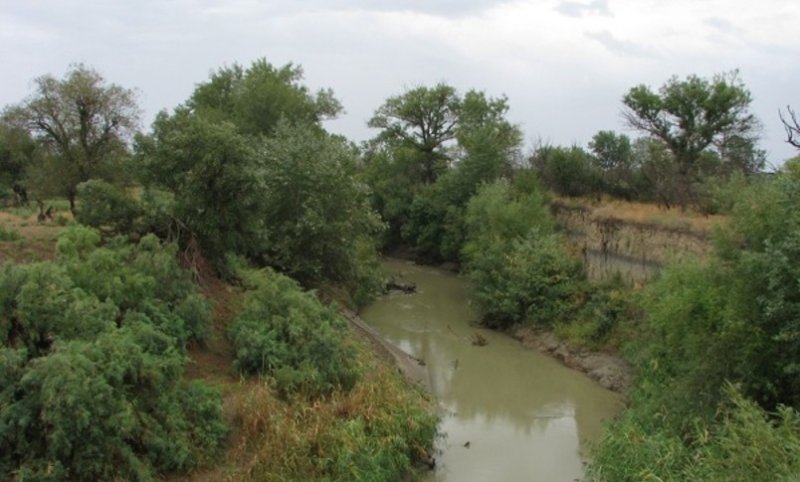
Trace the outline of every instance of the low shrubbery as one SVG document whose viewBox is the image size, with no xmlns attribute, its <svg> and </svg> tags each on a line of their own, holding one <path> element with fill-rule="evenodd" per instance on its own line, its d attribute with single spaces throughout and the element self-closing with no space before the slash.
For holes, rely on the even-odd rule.
<svg viewBox="0 0 800 482">
<path fill-rule="evenodd" d="M 347 390 L 353 387 L 359 375 L 353 361 L 353 347 L 346 341 L 347 327 L 346 323 L 333 308 L 322 305 L 313 294 L 302 290 L 294 280 L 270 270 L 248 271 L 244 274 L 245 284 L 249 289 L 243 309 L 229 327 L 229 336 L 236 354 L 236 367 L 243 373 L 267 375 L 272 378 L 278 391 L 285 395 L 298 392 L 312 396 L 328 393 L 337 388 Z"/>
<path fill-rule="evenodd" d="M 715 422 L 693 419 L 689 431 L 682 433 L 664 427 L 660 418 L 670 407 L 662 406 L 656 411 L 637 407 L 640 399 L 634 398 L 633 407 L 617 422 L 611 426 L 601 442 L 589 471 L 589 481 L 635 482 L 646 480 L 658 480 L 666 482 L 696 481 L 703 482 L 729 481 L 734 482 L 750 482 L 795 481 L 800 470 L 800 416 L 794 409 L 782 407 L 775 413 L 768 413 L 755 403 L 743 397 L 738 390 L 728 386 L 724 391 L 723 401 Z"/>
<path fill-rule="evenodd" d="M 164 246 L 150 235 L 134 245 L 118 240 L 101 247 L 98 232 L 81 226 L 68 228 L 59 239 L 57 261 L 24 265 L 4 265 L 0 274 L 0 478 L 27 480 L 152 480 L 157 472 L 186 469 L 206 458 L 220 443 L 227 430 L 221 420 L 220 395 L 205 385 L 183 383 L 184 347 L 189 339 L 201 339 L 206 334 L 210 308 L 175 262 L 174 246 Z"/>
</svg>

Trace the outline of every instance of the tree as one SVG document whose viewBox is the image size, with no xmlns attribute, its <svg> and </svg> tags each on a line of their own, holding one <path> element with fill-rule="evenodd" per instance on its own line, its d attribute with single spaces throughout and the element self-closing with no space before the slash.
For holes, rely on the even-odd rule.
<svg viewBox="0 0 800 482">
<path fill-rule="evenodd" d="M 719 155 L 719 162 L 724 163 L 730 160 L 729 152 L 742 153 L 742 143 L 753 145 L 759 124 L 754 115 L 749 112 L 751 95 L 738 77 L 738 71 L 725 74 L 719 74 L 708 80 L 692 75 L 683 80 L 673 77 L 656 92 L 644 85 L 635 86 L 622 98 L 626 109 L 622 114 L 628 125 L 649 135 L 665 144 L 672 155 L 682 189 L 680 202 L 684 205 L 694 197 L 693 185 L 706 173 L 700 165 L 705 151 L 712 151 Z M 743 162 L 739 159 L 738 163 L 748 169 L 758 168 L 758 162 Z"/>
<path fill-rule="evenodd" d="M 625 134 L 617 134 L 612 131 L 600 131 L 593 136 L 589 144 L 592 155 L 591 157 L 600 173 L 602 189 L 605 193 L 630 200 L 634 194 L 632 189 L 633 179 L 633 150 L 630 139 Z"/>
<path fill-rule="evenodd" d="M 34 161 L 35 151 L 35 143 L 28 132 L 18 127 L 4 123 L 0 123 L 0 193 L 9 187 L 13 187 L 16 193 L 20 194 L 20 189 L 24 190 L 24 180 L 26 172 Z M 18 199 L 18 202 L 24 202 L 24 199 Z"/>
<path fill-rule="evenodd" d="M 402 146 L 411 147 L 419 154 L 418 164 L 419 170 L 416 174 L 420 182 L 433 183 L 446 168 L 450 157 L 445 151 L 446 143 L 454 139 L 461 109 L 461 100 L 453 87 L 445 84 L 437 84 L 434 88 L 420 87 L 410 90 L 399 96 L 390 97 L 376 112 L 372 119 L 368 122 L 369 127 L 383 129 L 378 139 L 392 143 L 398 143 Z"/>
<path fill-rule="evenodd" d="M 520 129 L 507 120 L 508 102 L 504 96 L 493 98 L 480 91 L 470 90 L 462 96 L 451 86 L 439 84 L 433 87 L 419 87 L 388 99 L 376 112 L 369 125 L 383 130 L 370 142 L 365 158 L 367 179 L 373 191 L 373 204 L 389 225 L 387 244 L 406 243 L 416 249 L 418 254 L 432 260 L 457 259 L 463 242 L 463 221 L 466 204 L 482 184 L 510 174 L 522 139 Z"/>
<path fill-rule="evenodd" d="M 187 103 L 187 107 L 193 112 L 214 122 L 227 121 L 234 123 L 240 133 L 247 135 L 270 134 L 282 118 L 291 122 L 312 123 L 317 124 L 323 120 L 335 117 L 343 108 L 330 89 L 322 89 L 312 96 L 308 88 L 300 83 L 304 77 L 302 67 L 289 63 L 277 69 L 263 58 L 256 61 L 246 70 L 238 64 L 220 69 L 211 75 L 210 79 L 197 87 Z"/>
<path fill-rule="evenodd" d="M 222 260 L 227 252 L 241 253 L 249 249 L 263 228 L 257 214 L 255 152 L 250 139 L 238 133 L 231 122 L 215 122 L 193 114 L 183 107 L 170 116 L 163 112 L 157 116 L 151 136 L 138 136 L 135 149 L 137 162 L 141 169 L 140 177 L 143 184 L 164 189 L 175 196 L 171 214 L 192 232 L 184 235 L 196 236 L 204 255 L 216 261 Z M 188 239 L 180 239 L 185 248 Z"/>
<path fill-rule="evenodd" d="M 800 136 L 800 123 L 794 111 L 791 107 L 787 106 L 788 117 L 785 117 L 782 112 L 779 114 L 787 135 L 787 142 L 793 146 L 800 149 L 800 139 L 797 138 Z"/>
<path fill-rule="evenodd" d="M 589 144 L 590 151 L 591 150 L 596 164 L 604 173 L 618 169 L 624 169 L 630 166 L 632 155 L 632 149 L 630 139 L 624 134 L 617 134 L 612 131 L 598 131 L 592 138 Z"/>
<path fill-rule="evenodd" d="M 550 189 L 563 196 L 582 196 L 596 194 L 599 182 L 599 176 L 592 164 L 592 158 L 585 150 L 578 146 L 572 146 L 568 148 L 562 147 L 543 146 L 534 152 L 531 161 L 541 177 L 543 183 Z"/>
<path fill-rule="evenodd" d="M 6 121 L 28 131 L 46 152 L 43 165 L 39 166 L 44 173 L 54 192 L 67 197 L 74 213 L 78 184 L 94 177 L 111 177 L 114 173 L 114 166 L 125 153 L 129 142 L 138 124 L 140 113 L 133 91 L 114 84 L 108 84 L 100 74 L 91 68 L 79 64 L 70 68 L 63 79 L 57 79 L 49 74 L 35 79 L 35 92 L 19 105 L 7 108 L 3 115 Z"/>
<path fill-rule="evenodd" d="M 253 258 L 266 263 L 288 274 L 308 287 L 317 287 L 326 282 L 332 282 L 345 287 L 358 298 L 360 291 L 376 288 L 373 268 L 375 268 L 374 237 L 381 229 L 380 219 L 370 207 L 367 187 L 356 179 L 357 152 L 354 146 L 341 137 L 328 134 L 312 125 L 292 125 L 282 121 L 276 128 L 275 135 L 264 139 L 258 148 L 257 161 L 258 215 L 264 226 L 264 232 L 260 233 L 259 251 L 253 254 Z"/>
</svg>

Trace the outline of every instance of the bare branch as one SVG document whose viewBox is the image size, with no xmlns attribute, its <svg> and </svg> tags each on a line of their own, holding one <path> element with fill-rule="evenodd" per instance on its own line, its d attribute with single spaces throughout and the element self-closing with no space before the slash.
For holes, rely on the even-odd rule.
<svg viewBox="0 0 800 482">
<path fill-rule="evenodd" d="M 783 112 L 779 110 L 779 116 L 783 124 L 787 134 L 787 142 L 793 146 L 800 149 L 800 122 L 797 117 L 795 112 L 791 107 L 787 105 L 786 109 L 789 117 L 788 121 Z"/>
</svg>

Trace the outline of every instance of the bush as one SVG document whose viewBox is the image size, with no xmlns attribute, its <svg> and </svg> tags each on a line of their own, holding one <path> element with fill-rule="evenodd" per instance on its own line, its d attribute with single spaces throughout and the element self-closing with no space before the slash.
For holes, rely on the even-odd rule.
<svg viewBox="0 0 800 482">
<path fill-rule="evenodd" d="M 26 265 L 5 265 L 0 272 L 0 452 L 0 478 L 7 480 L 13 475 L 21 480 L 153 480 L 155 472 L 186 469 L 196 464 L 219 446 L 225 434 L 219 393 L 198 384 L 186 386 L 181 382 L 185 361 L 184 346 L 188 338 L 201 337 L 208 320 L 208 306 L 176 264 L 174 246 L 163 247 L 152 235 L 131 246 L 120 239 L 101 247 L 99 232 L 82 226 L 67 228 L 58 240 L 56 261 Z"/>
<path fill-rule="evenodd" d="M 273 378 L 277 389 L 284 394 L 299 392 L 312 396 L 328 393 L 337 388 L 350 389 L 359 377 L 358 372 L 353 363 L 353 348 L 346 343 L 345 336 L 347 327 L 344 321 L 332 308 L 324 306 L 310 293 L 302 290 L 296 282 L 287 277 L 267 270 L 246 275 L 252 291 L 248 293 L 243 310 L 229 327 L 229 335 L 236 354 L 236 367 L 243 373 L 268 375 Z"/>
<path fill-rule="evenodd" d="M 469 265 L 471 279 L 475 285 L 475 300 L 486 324 L 494 328 L 505 328 L 518 323 L 529 323 L 542 326 L 551 326 L 557 322 L 568 318 L 580 301 L 582 274 L 582 267 L 579 260 L 569 255 L 562 246 L 563 239 L 554 234 L 542 235 L 534 228 L 525 237 L 513 240 L 508 244 L 486 247 L 480 257 L 473 255 Z"/>
<path fill-rule="evenodd" d="M 12 228 L 7 228 L 1 225 L 0 226 L 0 241 L 16 241 L 22 238 L 21 237 L 18 231 L 17 231 Z"/>
<path fill-rule="evenodd" d="M 580 302 L 583 273 L 580 261 L 565 250 L 562 237 L 553 232 L 553 222 L 535 183 L 523 178 L 515 187 L 501 181 L 484 187 L 469 203 L 466 216 L 466 243 L 463 251 L 469 276 L 474 284 L 476 302 L 486 324 L 496 328 L 504 328 L 517 323 L 530 323 L 548 326 L 569 316 Z"/>
<path fill-rule="evenodd" d="M 91 180 L 79 184 L 77 188 L 80 201 L 80 206 L 75 219 L 80 223 L 100 229 L 109 234 L 127 234 L 132 231 L 134 223 L 140 214 L 140 208 L 137 202 L 121 188 L 102 180 Z"/>
<path fill-rule="evenodd" d="M 767 413 L 755 403 L 744 398 L 737 389 L 727 386 L 718 419 L 711 423 L 696 421 L 687 439 L 658 424 L 659 414 L 633 407 L 606 433 L 589 469 L 588 481 L 636 482 L 643 480 L 717 482 L 715 481 L 748 482 L 796 481 L 800 468 L 800 414 L 790 408 L 782 407 L 774 414 Z"/>
</svg>

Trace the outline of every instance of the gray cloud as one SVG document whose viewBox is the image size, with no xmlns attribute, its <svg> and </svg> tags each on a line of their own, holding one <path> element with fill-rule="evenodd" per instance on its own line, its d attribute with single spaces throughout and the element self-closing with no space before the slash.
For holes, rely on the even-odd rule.
<svg viewBox="0 0 800 482">
<path fill-rule="evenodd" d="M 586 33 L 585 36 L 602 44 L 605 48 L 614 53 L 620 54 L 624 56 L 629 56 L 649 58 L 657 57 L 657 54 L 652 49 L 634 42 L 622 40 L 615 37 L 611 32 L 605 31 Z"/>
<path fill-rule="evenodd" d="M 588 3 L 569 1 L 562 2 L 556 9 L 559 13 L 568 16 L 578 18 L 587 15 L 614 16 L 609 8 L 607 0 L 594 0 Z"/>
<path fill-rule="evenodd" d="M 741 30 L 728 20 L 724 18 L 718 17 L 710 17 L 703 19 L 703 23 L 723 33 L 732 34 L 741 32 Z"/>
<path fill-rule="evenodd" d="M 339 10 L 358 9 L 377 11 L 411 11 L 446 17 L 460 17 L 478 12 L 494 6 L 501 5 L 509 1 L 505 0 L 349 0 L 337 2 L 333 7 L 329 1 L 321 0 L 303 0 L 292 2 L 293 5 L 316 8 L 326 8 Z"/>
</svg>

